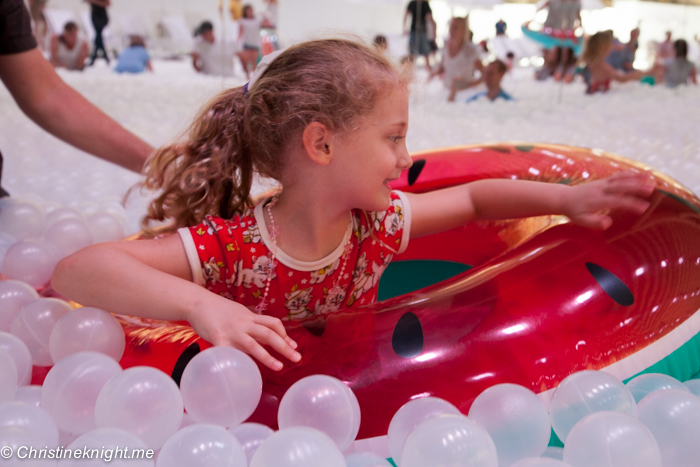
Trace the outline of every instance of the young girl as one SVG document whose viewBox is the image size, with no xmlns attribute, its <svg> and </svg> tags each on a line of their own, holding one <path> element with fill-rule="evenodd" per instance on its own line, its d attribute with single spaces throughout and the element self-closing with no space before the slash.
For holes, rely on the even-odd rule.
<svg viewBox="0 0 700 467">
<path fill-rule="evenodd" d="M 405 250 L 410 239 L 457 227 L 469 221 L 562 213 L 581 225 L 604 230 L 612 220 L 600 211 L 621 208 L 641 213 L 649 206 L 644 199 L 654 189 L 646 177 L 628 173 L 574 187 L 525 181 L 486 180 L 423 194 L 406 194 L 390 190 L 389 183 L 412 164 L 405 142 L 408 125 L 408 79 L 378 51 L 347 40 L 323 40 L 301 43 L 284 51 L 265 68 L 261 67 L 247 86 L 227 90 L 215 98 L 197 117 L 186 141 L 161 148 L 149 164 L 147 186 L 161 191 L 149 210 L 148 219 L 173 219 L 179 234 L 151 240 L 97 244 L 61 260 L 51 282 L 58 292 L 87 306 L 97 306 L 112 312 L 168 320 L 188 320 L 200 336 L 215 345 L 228 345 L 242 349 L 272 369 L 279 370 L 283 364 L 268 353 L 268 346 L 293 362 L 301 360 L 295 344 L 287 335 L 282 320 L 296 320 L 375 302 L 379 277 L 395 254 Z M 249 196 L 254 173 L 279 180 L 283 191 L 253 206 Z"/>
<path fill-rule="evenodd" d="M 589 38 L 581 60 L 586 64 L 583 74 L 587 87 L 586 93 L 591 94 L 608 91 L 612 80 L 623 82 L 638 80 L 646 74 L 637 70 L 626 73 L 615 69 L 605 60 L 612 50 L 613 42 L 613 35 L 612 31 L 608 30 L 594 34 Z"/>
<path fill-rule="evenodd" d="M 248 4 L 243 7 L 243 16 L 239 21 L 239 35 L 242 49 L 239 56 L 247 78 L 250 78 L 250 73 L 255 70 L 258 58 L 260 52 L 261 42 L 260 32 L 261 26 L 269 26 L 269 23 L 265 20 L 255 17 L 253 7 Z"/>
</svg>

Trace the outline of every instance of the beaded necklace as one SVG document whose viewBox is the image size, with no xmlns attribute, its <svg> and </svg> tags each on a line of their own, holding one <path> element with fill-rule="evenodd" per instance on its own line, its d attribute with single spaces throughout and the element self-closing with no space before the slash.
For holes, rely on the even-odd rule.
<svg viewBox="0 0 700 467">
<path fill-rule="evenodd" d="M 278 200 L 278 196 L 274 196 L 266 206 L 267 212 L 270 219 L 269 233 L 269 237 L 273 244 L 272 254 L 271 259 L 267 266 L 267 278 L 264 292 L 259 303 L 255 308 L 256 314 L 262 314 L 267 308 L 267 298 L 269 293 L 270 283 L 276 268 L 277 264 L 275 260 L 278 247 L 276 241 L 279 235 L 279 229 L 274 220 L 272 209 L 276 204 Z M 349 235 L 346 243 L 343 249 L 343 261 L 341 269 L 336 275 L 333 285 L 329 290 L 325 301 L 320 309 L 320 313 L 325 313 L 329 304 L 338 301 L 342 301 L 346 295 L 344 288 L 339 285 L 340 278 L 343 276 L 352 247 L 352 235 Z"/>
</svg>

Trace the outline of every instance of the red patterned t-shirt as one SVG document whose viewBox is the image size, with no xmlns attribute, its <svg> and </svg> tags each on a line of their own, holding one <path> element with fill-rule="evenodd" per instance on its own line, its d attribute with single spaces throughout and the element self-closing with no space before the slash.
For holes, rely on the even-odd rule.
<svg viewBox="0 0 700 467">
<path fill-rule="evenodd" d="M 269 236 L 262 209 L 269 199 L 230 220 L 209 216 L 199 225 L 179 230 L 190 265 L 194 282 L 213 292 L 242 304 L 253 311 L 263 298 L 269 276 L 270 282 L 265 314 L 284 319 L 299 319 L 344 308 L 373 303 L 377 300 L 379 278 L 395 254 L 401 253 L 407 248 L 410 229 L 410 208 L 406 195 L 395 190 L 391 195 L 391 205 L 384 212 L 370 212 L 354 209 L 343 241 L 331 254 L 317 261 L 305 262 L 294 259 L 278 248 L 273 265 L 271 252 L 275 247 Z M 342 276 L 338 278 L 343 268 L 345 247 L 349 241 L 351 246 Z"/>
</svg>

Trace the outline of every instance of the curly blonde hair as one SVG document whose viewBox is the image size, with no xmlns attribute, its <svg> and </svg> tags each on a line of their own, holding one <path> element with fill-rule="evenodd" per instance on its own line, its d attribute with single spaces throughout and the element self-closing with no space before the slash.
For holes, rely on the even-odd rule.
<svg viewBox="0 0 700 467">
<path fill-rule="evenodd" d="M 605 59 L 605 52 L 613 42 L 613 31 L 609 30 L 594 33 L 588 40 L 586 44 L 585 50 L 582 56 L 582 61 L 587 64 L 594 63 Z"/>
<path fill-rule="evenodd" d="M 296 143 L 301 144 L 301 136 L 305 127 L 312 122 L 320 122 L 332 131 L 341 132 L 351 130 L 357 125 L 358 119 L 371 113 L 379 99 L 395 87 L 397 82 L 408 85 L 408 75 L 393 65 L 384 55 L 356 41 L 343 39 L 327 39 L 306 42 L 291 47 L 274 60 L 246 94 L 242 87 L 225 90 L 203 108 L 190 127 L 185 140 L 159 148 L 146 165 L 146 181 L 141 186 L 160 192 L 149 207 L 143 222 L 145 228 L 151 220 L 171 220 L 174 228 L 196 225 L 208 214 L 228 218 L 251 206 L 250 192 L 255 173 L 280 181 L 284 150 Z"/>
</svg>

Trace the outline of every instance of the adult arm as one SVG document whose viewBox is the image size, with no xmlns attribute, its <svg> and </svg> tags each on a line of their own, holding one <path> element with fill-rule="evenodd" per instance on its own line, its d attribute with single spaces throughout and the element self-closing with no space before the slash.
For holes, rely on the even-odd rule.
<svg viewBox="0 0 700 467">
<path fill-rule="evenodd" d="M 690 79 L 691 83 L 693 84 L 697 84 L 697 72 L 694 66 L 691 70 Z"/>
<path fill-rule="evenodd" d="M 0 56 L 0 78 L 8 89 L 23 112 L 45 130 L 68 143 L 86 152 L 136 172 L 140 172 L 146 160 L 153 151 L 152 147 L 128 131 L 88 101 L 60 78 L 37 48 L 25 52 Z"/>
<path fill-rule="evenodd" d="M 192 64 L 194 68 L 197 72 L 202 72 L 203 68 L 201 65 L 200 56 L 197 52 L 193 52 L 191 53 L 192 59 Z"/>
<path fill-rule="evenodd" d="M 102 243 L 90 246 L 60 261 L 53 274 L 52 287 L 63 295 L 86 306 L 94 306 L 111 312 L 156 319 L 188 321 L 200 336 L 214 345 L 235 347 L 250 354 L 272 369 L 277 370 L 282 369 L 282 363 L 270 355 L 263 345 L 268 345 L 291 361 L 299 361 L 301 357 L 294 349 L 297 344 L 287 335 L 281 320 L 270 316 L 255 314 L 242 305 L 222 297 L 193 283 L 188 259 L 178 234 L 161 239 Z"/>
<path fill-rule="evenodd" d="M 646 199 L 653 191 L 654 185 L 648 177 L 634 172 L 621 172 L 605 179 L 594 181 L 571 187 L 559 184 L 501 179 L 484 180 L 423 194 L 407 194 L 411 207 L 411 239 L 448 230 L 478 220 L 510 219 L 553 214 L 567 215 L 574 223 L 597 229 L 607 229 L 613 221 L 605 211 L 619 209 L 641 214 L 650 205 Z"/>
<path fill-rule="evenodd" d="M 55 67 L 60 67 L 62 66 L 58 60 L 58 46 L 59 38 L 56 34 L 51 37 L 50 54 L 51 52 L 50 59 L 50 63 Z"/>
</svg>

